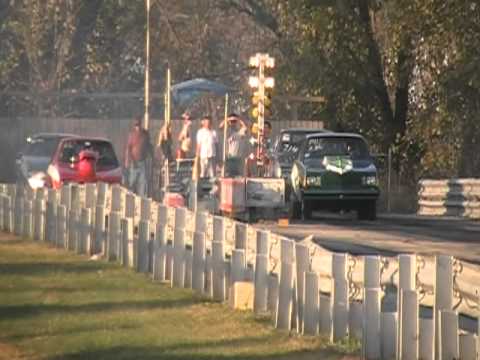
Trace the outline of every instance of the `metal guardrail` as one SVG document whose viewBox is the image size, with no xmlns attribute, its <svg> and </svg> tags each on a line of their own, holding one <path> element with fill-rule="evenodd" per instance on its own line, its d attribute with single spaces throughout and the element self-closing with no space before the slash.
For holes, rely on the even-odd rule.
<svg viewBox="0 0 480 360">
<path fill-rule="evenodd" d="M 457 216 L 474 219 L 480 219 L 480 179 L 449 179 L 447 180 L 422 180 L 419 182 L 418 201 L 418 214 L 423 215 L 448 216 Z"/>
</svg>

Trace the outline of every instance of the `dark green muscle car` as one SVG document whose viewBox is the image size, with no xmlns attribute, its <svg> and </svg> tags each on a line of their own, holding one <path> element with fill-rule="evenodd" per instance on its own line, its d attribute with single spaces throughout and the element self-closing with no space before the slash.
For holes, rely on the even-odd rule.
<svg viewBox="0 0 480 360">
<path fill-rule="evenodd" d="M 291 179 L 292 188 L 291 203 L 291 217 L 307 219 L 311 217 L 312 211 L 317 210 L 348 211 L 352 210 L 357 211 L 358 219 L 372 220 L 376 219 L 376 202 L 379 196 L 377 170 L 368 149 L 368 145 L 363 137 L 357 134 L 328 132 L 308 135 L 302 144 L 292 168 Z"/>
</svg>

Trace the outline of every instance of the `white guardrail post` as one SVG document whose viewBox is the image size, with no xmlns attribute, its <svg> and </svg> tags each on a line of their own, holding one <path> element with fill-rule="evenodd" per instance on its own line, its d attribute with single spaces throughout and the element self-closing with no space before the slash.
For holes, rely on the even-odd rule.
<svg viewBox="0 0 480 360">
<path fill-rule="evenodd" d="M 438 338 L 439 342 L 439 359 L 441 360 L 460 359 L 459 341 L 458 315 L 456 311 L 448 310 L 440 310 L 439 323 L 439 334 Z"/>
<path fill-rule="evenodd" d="M 451 311 L 453 308 L 453 256 L 439 255 L 435 259 L 436 270 L 435 271 L 435 285 L 434 289 L 435 293 L 434 312 L 435 326 L 434 330 L 435 338 L 435 352 L 439 355 L 434 358 L 441 358 L 441 334 L 440 319 L 442 311 Z"/>
<path fill-rule="evenodd" d="M 159 205 L 157 211 L 157 225 L 154 248 L 153 280 L 166 281 L 166 260 L 167 244 L 168 208 L 163 205 Z"/>
<path fill-rule="evenodd" d="M 97 183 L 97 206 L 102 206 L 107 207 L 107 199 L 108 195 L 109 185 L 105 183 Z"/>
<path fill-rule="evenodd" d="M 147 253 L 147 272 L 152 274 L 153 262 L 153 242 L 152 238 L 151 233 L 156 231 L 156 227 L 153 221 L 152 212 L 152 201 L 151 199 L 140 197 L 140 220 L 151 222 L 149 226 L 150 230 L 149 235 L 147 239 L 146 249 Z M 123 206 L 122 210 L 125 215 L 125 210 Z M 122 205 L 124 202 L 124 197 L 122 197 Z"/>
<path fill-rule="evenodd" d="M 139 224 L 138 237 L 138 250 L 137 271 L 139 272 L 148 273 L 148 244 L 150 236 L 150 221 L 141 220 Z"/>
<path fill-rule="evenodd" d="M 478 360 L 478 356 L 480 356 L 477 351 L 477 341 L 478 335 L 467 333 L 463 333 L 465 334 L 460 334 L 459 341 L 459 358 L 463 360 Z"/>
<path fill-rule="evenodd" d="M 295 259 L 294 248 L 295 244 L 292 240 L 286 239 L 281 239 L 281 260 L 279 290 L 278 302 L 275 326 L 280 329 L 291 331 L 292 325 L 292 318 L 294 291 L 294 269 Z"/>
<path fill-rule="evenodd" d="M 39 189 L 36 194 L 36 198 L 34 204 L 35 208 L 34 209 L 34 240 L 41 241 L 44 239 L 45 224 L 44 217 L 45 202 L 44 201 L 44 192 Z"/>
<path fill-rule="evenodd" d="M 256 248 L 255 271 L 254 305 L 254 313 L 259 314 L 266 313 L 268 309 L 267 306 L 268 293 L 269 261 L 269 257 L 268 250 L 269 252 L 270 232 L 268 231 L 257 230 L 256 233 Z"/>
<path fill-rule="evenodd" d="M 402 289 L 400 296 L 401 308 L 400 321 L 401 325 L 400 330 L 400 335 L 401 343 L 399 347 L 401 359 L 418 359 L 419 337 L 419 312 L 418 295 L 416 290 L 412 290 Z"/>
<path fill-rule="evenodd" d="M 347 277 L 348 254 L 333 254 L 332 265 L 333 288 L 332 303 L 333 331 L 333 341 L 339 341 L 347 337 L 348 333 L 349 307 L 349 285 Z"/>
<path fill-rule="evenodd" d="M 305 274 L 309 271 L 310 265 L 309 250 L 307 246 L 300 244 L 295 244 L 295 253 L 296 273 L 295 277 L 296 291 L 295 298 L 296 296 L 296 318 L 297 332 L 302 334 L 303 330 L 304 306 L 305 284 Z"/>
<path fill-rule="evenodd" d="M 194 213 L 195 229 L 197 231 L 201 231 L 205 233 L 205 276 L 204 295 L 210 298 L 213 298 L 213 271 L 212 248 L 212 236 L 211 231 L 209 231 L 209 222 L 210 222 L 210 230 L 214 230 L 213 229 L 213 221 L 208 221 L 209 219 L 208 213 L 204 211 L 199 211 Z"/>
<path fill-rule="evenodd" d="M 224 218 L 217 216 L 213 217 L 213 240 L 212 245 L 213 267 L 213 275 L 212 279 L 213 295 L 214 300 L 221 301 L 226 301 L 226 282 L 225 259 L 225 251 L 224 247 L 225 241 L 225 223 Z"/>
<path fill-rule="evenodd" d="M 364 288 L 364 338 L 363 340 L 364 358 L 368 360 L 376 360 L 381 358 L 381 330 L 380 325 L 381 303 L 381 296 L 382 290 L 379 288 Z"/>
<path fill-rule="evenodd" d="M 91 225 L 92 221 L 91 216 L 91 210 L 88 208 L 81 208 L 80 223 L 79 240 L 77 243 L 77 248 L 76 250 L 78 254 L 90 254 L 91 250 L 92 227 Z"/>
<path fill-rule="evenodd" d="M 167 234 L 168 234 L 166 246 L 166 256 L 165 275 L 165 279 L 170 282 L 172 281 L 173 269 L 173 240 L 175 224 L 175 208 L 168 208 L 168 230 Z"/>
<path fill-rule="evenodd" d="M 397 349 L 397 325 L 398 321 L 397 312 L 381 312 L 381 332 L 382 336 L 381 341 L 381 349 L 382 359 L 396 359 Z"/>
<path fill-rule="evenodd" d="M 108 226 L 107 242 L 106 251 L 107 260 L 112 261 L 119 260 L 119 256 L 121 224 L 121 215 L 119 211 L 111 211 L 108 220 L 109 221 Z"/>
<path fill-rule="evenodd" d="M 55 244 L 56 242 L 56 223 L 57 217 L 56 213 L 57 209 L 57 193 L 55 189 L 48 189 L 47 196 L 46 210 L 45 221 L 46 222 L 45 229 L 45 235 L 46 241 Z"/>
<path fill-rule="evenodd" d="M 398 256 L 399 276 L 399 281 L 397 291 L 398 324 L 396 333 L 397 339 L 397 352 L 400 359 L 403 356 L 408 356 L 403 354 L 407 354 L 411 355 L 414 354 L 418 355 L 416 348 L 408 349 L 405 347 L 412 345 L 411 338 L 415 334 L 410 334 L 407 330 L 414 330 L 418 336 L 419 326 L 418 324 L 415 330 L 409 316 L 410 315 L 403 310 L 403 291 L 407 291 L 411 292 L 416 290 L 416 274 L 417 268 L 416 259 L 416 255 L 408 255 L 402 254 Z M 413 296 L 411 293 L 407 293 L 407 302 L 409 302 Z M 409 322 L 407 325 L 403 323 L 404 319 Z M 415 343 L 415 347 L 419 347 L 419 344 Z M 404 339 L 404 335 L 409 338 Z M 408 309 L 407 311 L 412 311 L 412 309 Z"/>
<path fill-rule="evenodd" d="M 193 254 L 192 287 L 195 291 L 199 293 L 203 293 L 205 286 L 205 271 L 206 249 L 206 234 L 203 232 L 197 232 L 195 231 L 193 239 Z"/>
<path fill-rule="evenodd" d="M 67 231 L 67 207 L 64 205 L 59 204 L 58 206 L 57 204 L 57 217 L 56 240 L 56 247 L 61 248 L 65 249 L 66 247 Z"/>
<path fill-rule="evenodd" d="M 308 271 L 305 274 L 305 280 L 304 284 L 305 288 L 305 294 L 303 314 L 303 326 L 302 333 L 308 335 L 317 335 L 319 330 L 319 279 L 317 273 Z"/>
<path fill-rule="evenodd" d="M 129 218 L 122 218 L 121 221 L 121 244 L 122 248 L 121 255 L 121 265 L 133 268 L 133 244 L 134 240 L 133 223 L 133 219 Z"/>
<path fill-rule="evenodd" d="M 381 329 L 381 299 L 382 293 L 380 281 L 380 260 L 378 256 L 364 256 L 364 263 L 364 336 L 363 342 L 365 359 L 380 359 L 381 355 L 382 334 Z"/>
<path fill-rule="evenodd" d="M 22 186 L 18 184 L 17 183 L 16 188 L 15 196 L 13 197 L 14 201 L 14 234 L 18 236 L 22 235 L 23 229 L 23 221 L 24 201 L 23 203 L 24 193 L 23 186 Z"/>
<path fill-rule="evenodd" d="M 95 209 L 94 239 L 92 252 L 95 254 L 101 253 L 106 247 L 105 243 L 106 241 L 106 237 L 105 214 L 105 205 L 97 205 Z"/>
<path fill-rule="evenodd" d="M 2 198 L 2 205 L 1 203 L 3 210 L 3 230 L 9 233 L 12 228 L 11 221 L 12 221 L 11 216 L 10 210 L 11 204 L 11 200 L 9 196 L 5 194 Z"/>
<path fill-rule="evenodd" d="M 31 200 L 25 197 L 24 202 L 23 227 L 23 236 L 27 239 L 33 239 L 33 204 Z M 0 214 L 0 218 L 1 220 L 1 216 Z"/>
<path fill-rule="evenodd" d="M 186 246 L 185 242 L 186 236 L 187 210 L 186 208 L 176 208 L 175 211 L 174 234 L 173 245 L 173 272 L 171 282 L 171 287 L 178 287 L 182 288 L 185 287 L 185 258 Z"/>
<path fill-rule="evenodd" d="M 4 203 L 5 195 L 2 188 L 0 188 L 0 229 L 1 231 L 5 231 L 5 227 L 4 210 Z M 3 185 L 0 185 L 1 186 L 3 187 Z"/>
</svg>

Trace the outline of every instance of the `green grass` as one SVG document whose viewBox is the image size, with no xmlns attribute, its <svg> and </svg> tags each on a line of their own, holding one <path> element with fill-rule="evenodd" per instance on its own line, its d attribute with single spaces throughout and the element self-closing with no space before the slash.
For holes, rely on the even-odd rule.
<svg viewBox="0 0 480 360">
<path fill-rule="evenodd" d="M 101 261 L 90 261 L 85 257 L 52 248 L 47 245 L 26 241 L 0 233 L 0 359 L 211 359 L 343 359 L 352 348 L 329 346 L 319 337 L 303 337 L 277 331 L 264 319 L 257 318 L 250 312 L 233 311 L 223 304 L 211 302 L 196 296 L 189 290 L 175 289 L 153 282 L 145 276 L 119 266 Z"/>
</svg>

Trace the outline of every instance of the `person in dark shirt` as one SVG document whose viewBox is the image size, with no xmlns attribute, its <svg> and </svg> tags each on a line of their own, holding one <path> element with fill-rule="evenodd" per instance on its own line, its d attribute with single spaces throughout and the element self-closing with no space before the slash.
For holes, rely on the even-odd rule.
<svg viewBox="0 0 480 360">
<path fill-rule="evenodd" d="M 134 121 L 133 127 L 128 136 L 125 157 L 125 168 L 128 169 L 128 179 L 127 184 L 130 190 L 141 196 L 146 196 L 147 188 L 147 161 L 148 157 L 153 157 L 153 149 L 148 131 L 142 128 L 140 118 L 136 118 Z"/>
</svg>

